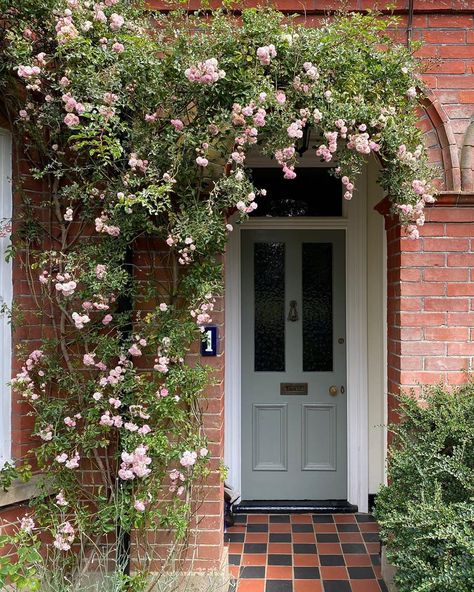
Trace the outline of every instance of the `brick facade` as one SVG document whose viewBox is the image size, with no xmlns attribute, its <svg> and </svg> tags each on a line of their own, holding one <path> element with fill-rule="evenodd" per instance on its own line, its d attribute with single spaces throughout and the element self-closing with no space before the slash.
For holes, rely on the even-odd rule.
<svg viewBox="0 0 474 592">
<path fill-rule="evenodd" d="M 395 393 L 402 387 L 419 389 L 418 382 L 434 383 L 442 379 L 453 385 L 465 380 L 464 370 L 470 368 L 474 359 L 474 160 L 474 4 L 464 0 L 414 0 L 413 29 L 408 33 L 408 0 L 397 0 L 395 12 L 400 16 L 400 24 L 391 34 L 403 44 L 409 36 L 424 43 L 417 55 L 430 62 L 424 80 L 432 92 L 420 111 L 420 122 L 431 159 L 442 170 L 441 197 L 436 205 L 427 209 L 427 221 L 417 242 L 402 237 L 398 223 L 386 216 L 387 252 L 388 392 Z M 198 531 L 195 569 L 216 569 L 221 565 L 223 549 L 222 485 L 219 476 L 219 463 L 223 457 L 224 403 L 224 306 L 221 300 L 213 320 L 221 327 L 220 355 L 214 359 L 216 384 L 207 390 L 207 404 L 204 417 L 212 455 L 212 472 L 204 488 L 205 494 L 196 515 Z M 299 20 L 318 27 L 327 10 L 341 8 L 339 0 L 300 2 L 287 0 L 275 3 L 282 10 L 300 13 Z M 15 455 L 27 449 L 32 418 L 25 416 L 25 409 L 13 401 L 13 441 Z M 24 272 L 17 264 L 14 270 L 14 296 L 27 307 L 31 300 Z M 14 345 L 27 339 L 34 348 L 42 336 L 38 321 L 31 321 L 14 335 Z M 349 9 L 360 10 L 377 7 L 378 3 L 371 0 L 352 0 L 347 3 Z M 0 517 L 16 517 L 21 510 L 15 507 L 0 513 Z M 28 164 L 20 160 L 20 170 L 15 172 L 16 177 L 28 173 Z M 36 196 L 41 189 L 32 179 L 27 188 Z M 389 419 L 394 417 L 395 403 L 389 396 Z M 151 0 L 152 7 L 167 10 L 167 4 Z M 12 372 L 18 371 L 16 361 Z"/>
<path fill-rule="evenodd" d="M 443 380 L 452 386 L 466 381 L 466 370 L 472 368 L 474 352 L 473 336 L 474 297 L 474 207 L 467 205 L 458 207 L 442 204 L 442 197 L 439 204 L 427 210 L 427 221 L 417 242 L 401 236 L 399 227 L 391 218 L 387 218 L 388 285 L 387 294 L 388 330 L 388 393 L 397 393 L 401 387 L 420 391 L 420 383 L 433 384 Z M 389 419 L 395 419 L 394 411 L 397 405 L 391 396 L 389 402 Z"/>
</svg>

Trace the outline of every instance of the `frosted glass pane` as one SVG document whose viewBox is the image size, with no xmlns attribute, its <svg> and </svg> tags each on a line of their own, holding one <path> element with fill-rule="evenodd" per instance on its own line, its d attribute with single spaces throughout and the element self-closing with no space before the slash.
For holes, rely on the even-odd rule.
<svg viewBox="0 0 474 592">
<path fill-rule="evenodd" d="M 285 365 L 285 244 L 280 242 L 254 243 L 254 275 L 255 297 L 255 330 L 254 334 L 255 352 L 255 371 L 285 371 Z"/>
<path fill-rule="evenodd" d="M 303 243 L 302 247 L 303 293 L 303 371 L 307 372 L 318 371 L 332 371 L 333 367 L 333 306 L 332 283 L 332 243 Z"/>
</svg>

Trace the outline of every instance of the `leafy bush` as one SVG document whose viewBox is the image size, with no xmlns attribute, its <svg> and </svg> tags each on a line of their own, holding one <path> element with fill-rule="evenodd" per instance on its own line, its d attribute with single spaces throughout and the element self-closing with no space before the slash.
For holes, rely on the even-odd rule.
<svg viewBox="0 0 474 592">
<path fill-rule="evenodd" d="M 376 502 L 376 516 L 380 524 L 382 540 L 387 546 L 388 559 L 397 569 L 396 582 L 401 592 L 472 592 L 474 587 L 474 383 L 471 379 L 468 384 L 450 391 L 441 385 L 430 387 L 421 401 L 406 395 L 400 397 L 400 423 L 390 426 L 394 438 L 389 454 L 388 473 L 389 485 L 382 488 Z"/>
</svg>

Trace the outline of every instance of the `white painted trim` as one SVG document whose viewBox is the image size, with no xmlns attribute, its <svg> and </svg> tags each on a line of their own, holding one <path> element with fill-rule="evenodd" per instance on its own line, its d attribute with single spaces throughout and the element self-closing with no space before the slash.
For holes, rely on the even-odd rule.
<svg viewBox="0 0 474 592">
<path fill-rule="evenodd" d="M 387 234 L 385 230 L 385 222 L 382 217 L 383 230 L 382 239 L 382 251 L 383 261 L 382 268 L 383 304 L 382 308 L 383 312 L 383 316 L 382 320 L 383 324 L 383 381 L 384 385 L 383 394 L 383 434 L 384 456 L 383 481 L 386 486 L 388 484 L 387 473 L 388 438 L 388 333 L 387 310 Z"/>
<path fill-rule="evenodd" d="M 11 460 L 11 390 L 7 383 L 11 380 L 11 363 L 12 355 L 11 328 L 7 314 L 3 313 L 0 317 L 0 469 L 6 461 Z M 0 219 L 10 219 L 12 215 L 12 190 L 11 186 L 12 168 L 12 141 L 11 134 L 6 130 L 0 128 Z M 11 262 L 5 262 L 5 253 L 10 241 L 10 236 L 0 238 L 0 306 L 4 304 L 11 306 L 13 293 L 12 276 L 12 267 Z"/>
<path fill-rule="evenodd" d="M 348 480 L 348 501 L 357 505 L 361 512 L 367 511 L 368 505 L 368 408 L 367 375 L 367 223 L 366 215 L 367 172 L 359 179 L 357 195 L 347 209 L 347 218 L 253 218 L 242 224 L 235 224 L 228 243 L 226 258 L 226 304 L 225 329 L 226 333 L 225 396 L 225 463 L 229 469 L 228 479 L 234 488 L 241 492 L 241 357 L 240 353 L 241 299 L 240 259 L 241 243 L 240 232 L 242 228 L 286 229 L 343 229 L 346 233 L 347 378 Z"/>
<path fill-rule="evenodd" d="M 346 278 L 347 369 L 347 396 L 348 495 L 348 501 L 357 505 L 360 512 L 366 512 L 368 508 L 368 390 L 367 321 L 367 166 L 358 180 L 358 190 L 349 210 L 346 246 Z"/>
<path fill-rule="evenodd" d="M 224 461 L 229 470 L 228 481 L 237 491 L 241 492 L 241 240 L 240 225 L 234 223 L 234 230 L 230 235 L 227 245 L 225 264 L 225 432 Z"/>
</svg>

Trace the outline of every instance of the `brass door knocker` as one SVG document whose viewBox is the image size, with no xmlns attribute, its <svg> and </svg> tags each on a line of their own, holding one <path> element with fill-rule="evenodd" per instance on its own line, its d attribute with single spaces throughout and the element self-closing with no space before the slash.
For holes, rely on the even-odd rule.
<svg viewBox="0 0 474 592">
<path fill-rule="evenodd" d="M 288 315 L 288 321 L 294 322 L 298 320 L 297 304 L 296 300 L 292 300 L 291 302 L 290 300 L 290 307 Z"/>
</svg>

